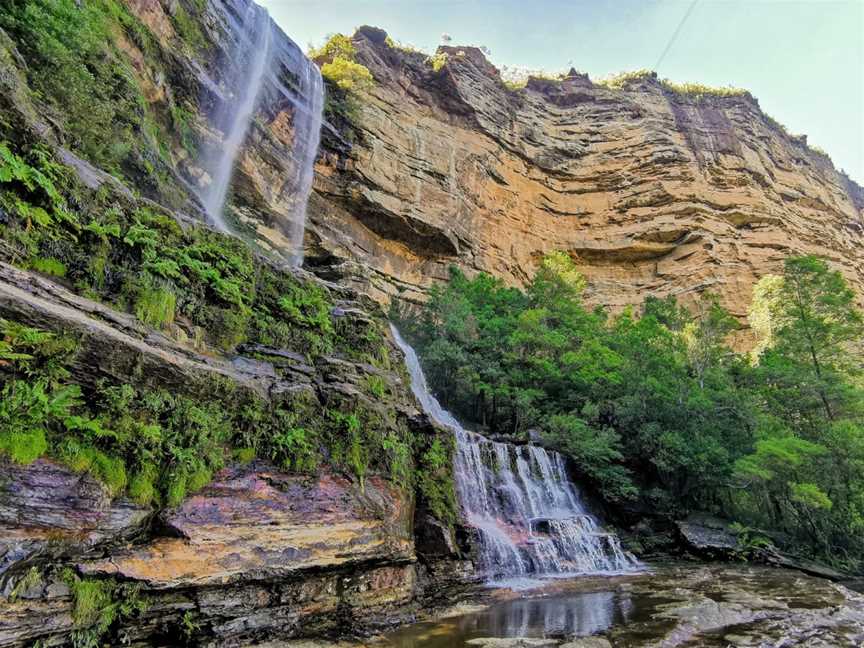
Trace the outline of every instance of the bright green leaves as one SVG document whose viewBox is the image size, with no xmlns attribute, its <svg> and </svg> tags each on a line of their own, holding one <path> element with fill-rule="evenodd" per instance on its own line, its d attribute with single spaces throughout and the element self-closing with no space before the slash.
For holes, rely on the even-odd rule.
<svg viewBox="0 0 864 648">
<path fill-rule="evenodd" d="M 50 390 L 43 381 L 26 382 L 21 380 L 14 380 L 4 384 L 0 407 L 0 449 L 18 463 L 30 463 L 44 454 L 48 448 L 48 428 L 54 426 L 62 426 L 69 420 L 73 408 L 79 403 L 80 389 L 72 386 Z"/>
<path fill-rule="evenodd" d="M 811 509 L 815 509 L 830 510 L 833 506 L 832 502 L 826 493 L 817 485 L 813 483 L 791 483 L 791 499 L 799 504 L 803 505 Z"/>
<path fill-rule="evenodd" d="M 7 142 L 0 142 L 0 185 L 9 184 L 17 193 L 10 201 L 18 217 L 25 222 L 28 228 L 34 225 L 43 228 L 65 224 L 77 230 L 77 220 L 68 210 L 65 201 L 56 187 L 56 183 L 62 181 L 64 172 L 61 166 L 55 163 L 47 151 L 39 147 L 34 148 L 31 152 L 33 159 L 32 165 L 11 151 Z"/>
<path fill-rule="evenodd" d="M 848 285 L 821 260 L 810 257 L 788 259 L 783 277 L 759 282 L 751 318 L 766 341 L 759 366 L 728 348 L 727 339 L 740 325 L 708 292 L 685 308 L 672 297 L 646 299 L 641 318 L 628 309 L 610 321 L 602 311 L 590 311 L 582 304 L 583 283 L 567 254 L 555 254 L 543 261 L 524 292 L 505 288 L 499 281 L 482 274 L 470 280 L 454 269 L 448 285 L 432 290 L 428 308 L 417 318 L 407 318 L 400 327 L 417 345 L 430 384 L 445 405 L 461 417 L 497 432 L 523 436 L 528 429 L 538 429 L 548 442 L 571 457 L 578 468 L 611 501 L 639 495 L 658 512 L 677 515 L 693 509 L 710 509 L 754 523 L 783 529 L 801 543 L 825 556 L 851 549 L 864 558 L 860 530 L 864 529 L 864 406 L 858 373 L 861 318 Z"/>
<path fill-rule="evenodd" d="M 756 443 L 755 453 L 743 457 L 736 462 L 736 472 L 745 477 L 752 477 L 767 481 L 774 479 L 779 475 L 784 476 L 794 472 L 811 459 L 826 454 L 826 449 L 820 445 L 792 436 L 766 438 Z"/>
</svg>

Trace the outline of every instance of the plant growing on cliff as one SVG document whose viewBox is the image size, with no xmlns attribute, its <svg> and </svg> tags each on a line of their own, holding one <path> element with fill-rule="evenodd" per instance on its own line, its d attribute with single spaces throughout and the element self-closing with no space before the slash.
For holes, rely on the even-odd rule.
<svg viewBox="0 0 864 648">
<path fill-rule="evenodd" d="M 439 52 L 434 55 L 429 57 L 428 57 L 426 61 L 430 66 L 434 72 L 438 72 L 444 68 L 447 63 L 448 59 L 448 54 L 445 52 Z"/>
<path fill-rule="evenodd" d="M 595 85 L 617 90 L 625 89 L 629 84 L 643 80 L 655 80 L 663 88 L 673 93 L 699 100 L 709 97 L 729 97 L 750 95 L 747 90 L 731 86 L 715 87 L 702 84 L 685 82 L 681 83 L 672 81 L 668 79 L 658 79 L 656 72 L 646 69 L 634 70 L 636 71 L 623 72 L 595 81 Z"/>
<path fill-rule="evenodd" d="M 140 594 L 141 584 L 121 583 L 108 579 L 81 578 L 68 568 L 62 572 L 61 576 L 71 590 L 73 603 L 72 616 L 75 629 L 72 634 L 72 645 L 76 648 L 96 648 L 102 644 L 101 640 L 115 622 L 139 616 L 149 608 L 149 601 Z"/>
<path fill-rule="evenodd" d="M 359 96 L 374 85 L 374 78 L 367 67 L 357 62 L 356 57 L 357 53 L 356 48 L 350 38 L 341 34 L 333 34 L 321 48 L 310 48 L 309 57 L 320 65 L 322 77 L 327 81 L 328 91 L 325 100 L 325 114 L 329 115 L 329 120 L 337 124 L 345 122 L 349 125 L 355 121 L 360 110 Z"/>
</svg>

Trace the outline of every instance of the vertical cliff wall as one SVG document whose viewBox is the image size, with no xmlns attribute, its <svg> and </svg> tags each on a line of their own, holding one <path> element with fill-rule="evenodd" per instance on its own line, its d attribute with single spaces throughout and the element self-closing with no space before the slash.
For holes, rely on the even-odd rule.
<svg viewBox="0 0 864 648">
<path fill-rule="evenodd" d="M 617 88 L 604 87 L 575 72 L 559 82 L 532 78 L 524 89 L 510 90 L 477 48 L 442 47 L 446 62 L 436 71 L 424 55 L 392 48 L 379 30 L 360 29 L 354 38 L 359 60 L 371 69 L 377 83 L 363 100 L 349 150 L 332 147 L 320 157 L 309 244 L 320 252 L 366 265 L 380 296 L 420 297 L 420 289 L 445 277 L 447 265 L 489 272 L 512 284 L 524 283 L 544 253 L 561 248 L 571 254 L 589 281 L 589 300 L 616 308 L 641 302 L 646 295 L 680 295 L 685 302 L 704 289 L 716 292 L 735 315 L 744 317 L 755 280 L 767 273 L 777 272 L 787 254 L 815 253 L 828 257 L 860 291 L 864 283 L 862 189 L 835 168 L 827 156 L 808 147 L 805 138 L 792 136 L 763 112 L 752 95 L 716 96 L 672 88 L 649 75 L 637 75 Z"/>
</svg>

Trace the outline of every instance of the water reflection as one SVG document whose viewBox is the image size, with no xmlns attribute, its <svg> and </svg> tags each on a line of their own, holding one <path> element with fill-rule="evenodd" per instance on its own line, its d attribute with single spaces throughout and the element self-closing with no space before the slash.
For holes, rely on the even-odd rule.
<svg viewBox="0 0 864 648">
<path fill-rule="evenodd" d="M 484 611 L 431 623 L 422 623 L 404 628 L 388 638 L 388 645 L 394 648 L 458 648 L 467 645 L 467 641 L 481 637 L 569 637 L 595 634 L 612 626 L 628 622 L 633 613 L 633 603 L 626 593 L 604 591 L 598 592 L 574 593 L 549 597 L 515 600 L 496 604 Z"/>
</svg>

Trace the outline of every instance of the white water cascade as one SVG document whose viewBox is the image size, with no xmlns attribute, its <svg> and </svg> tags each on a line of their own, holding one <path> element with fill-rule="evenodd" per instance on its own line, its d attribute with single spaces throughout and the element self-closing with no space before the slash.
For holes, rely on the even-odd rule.
<svg viewBox="0 0 864 648">
<path fill-rule="evenodd" d="M 306 210 L 313 183 L 314 173 L 314 165 L 320 143 L 324 98 L 324 89 L 323 80 L 318 67 L 300 54 L 304 62 L 302 73 L 299 80 L 299 100 L 294 102 L 294 142 L 292 155 L 295 167 L 294 181 L 286 185 L 290 190 L 291 208 L 289 221 L 283 227 L 290 244 L 290 263 L 297 268 L 303 263 L 303 243 L 306 219 Z"/>
<path fill-rule="evenodd" d="M 558 576 L 585 574 L 611 574 L 640 570 L 641 566 L 633 556 L 623 550 L 617 536 L 602 529 L 595 518 L 584 507 L 577 488 L 569 478 L 563 456 L 538 446 L 495 442 L 463 428 L 450 412 L 446 411 L 430 392 L 416 354 L 392 325 L 393 336 L 404 353 L 411 378 L 412 390 L 429 416 L 454 432 L 457 442 L 455 473 L 457 491 L 464 520 L 478 532 L 480 568 L 486 578 L 493 579 L 526 577 L 535 575 Z"/>
<path fill-rule="evenodd" d="M 230 185 L 235 159 L 244 140 L 254 113 L 263 82 L 269 56 L 272 31 L 268 12 L 251 2 L 246 9 L 243 21 L 236 29 L 238 37 L 230 69 L 226 77 L 226 84 L 235 94 L 219 103 L 210 118 L 212 124 L 225 134 L 221 146 L 213 147 L 201 162 L 210 177 L 210 181 L 200 193 L 207 217 L 213 225 L 223 232 L 230 233 L 223 215 L 223 208 Z"/>
<path fill-rule="evenodd" d="M 228 90 L 210 114 L 211 124 L 223 134 L 221 142 L 203 155 L 201 162 L 211 181 L 199 192 L 208 220 L 221 231 L 231 233 L 223 212 L 237 157 L 260 104 L 278 112 L 290 106 L 292 139 L 291 150 L 284 153 L 291 159 L 291 167 L 274 197 L 285 217 L 277 223 L 287 239 L 284 251 L 293 267 L 302 265 L 306 210 L 314 175 L 314 164 L 320 141 L 324 100 L 324 84 L 318 67 L 305 56 L 289 38 L 281 38 L 267 11 L 250 1 L 232 0 L 233 10 L 225 12 L 229 19 L 228 28 L 234 39 L 233 55 L 228 58 L 228 68 L 223 77 L 223 84 Z"/>
</svg>

